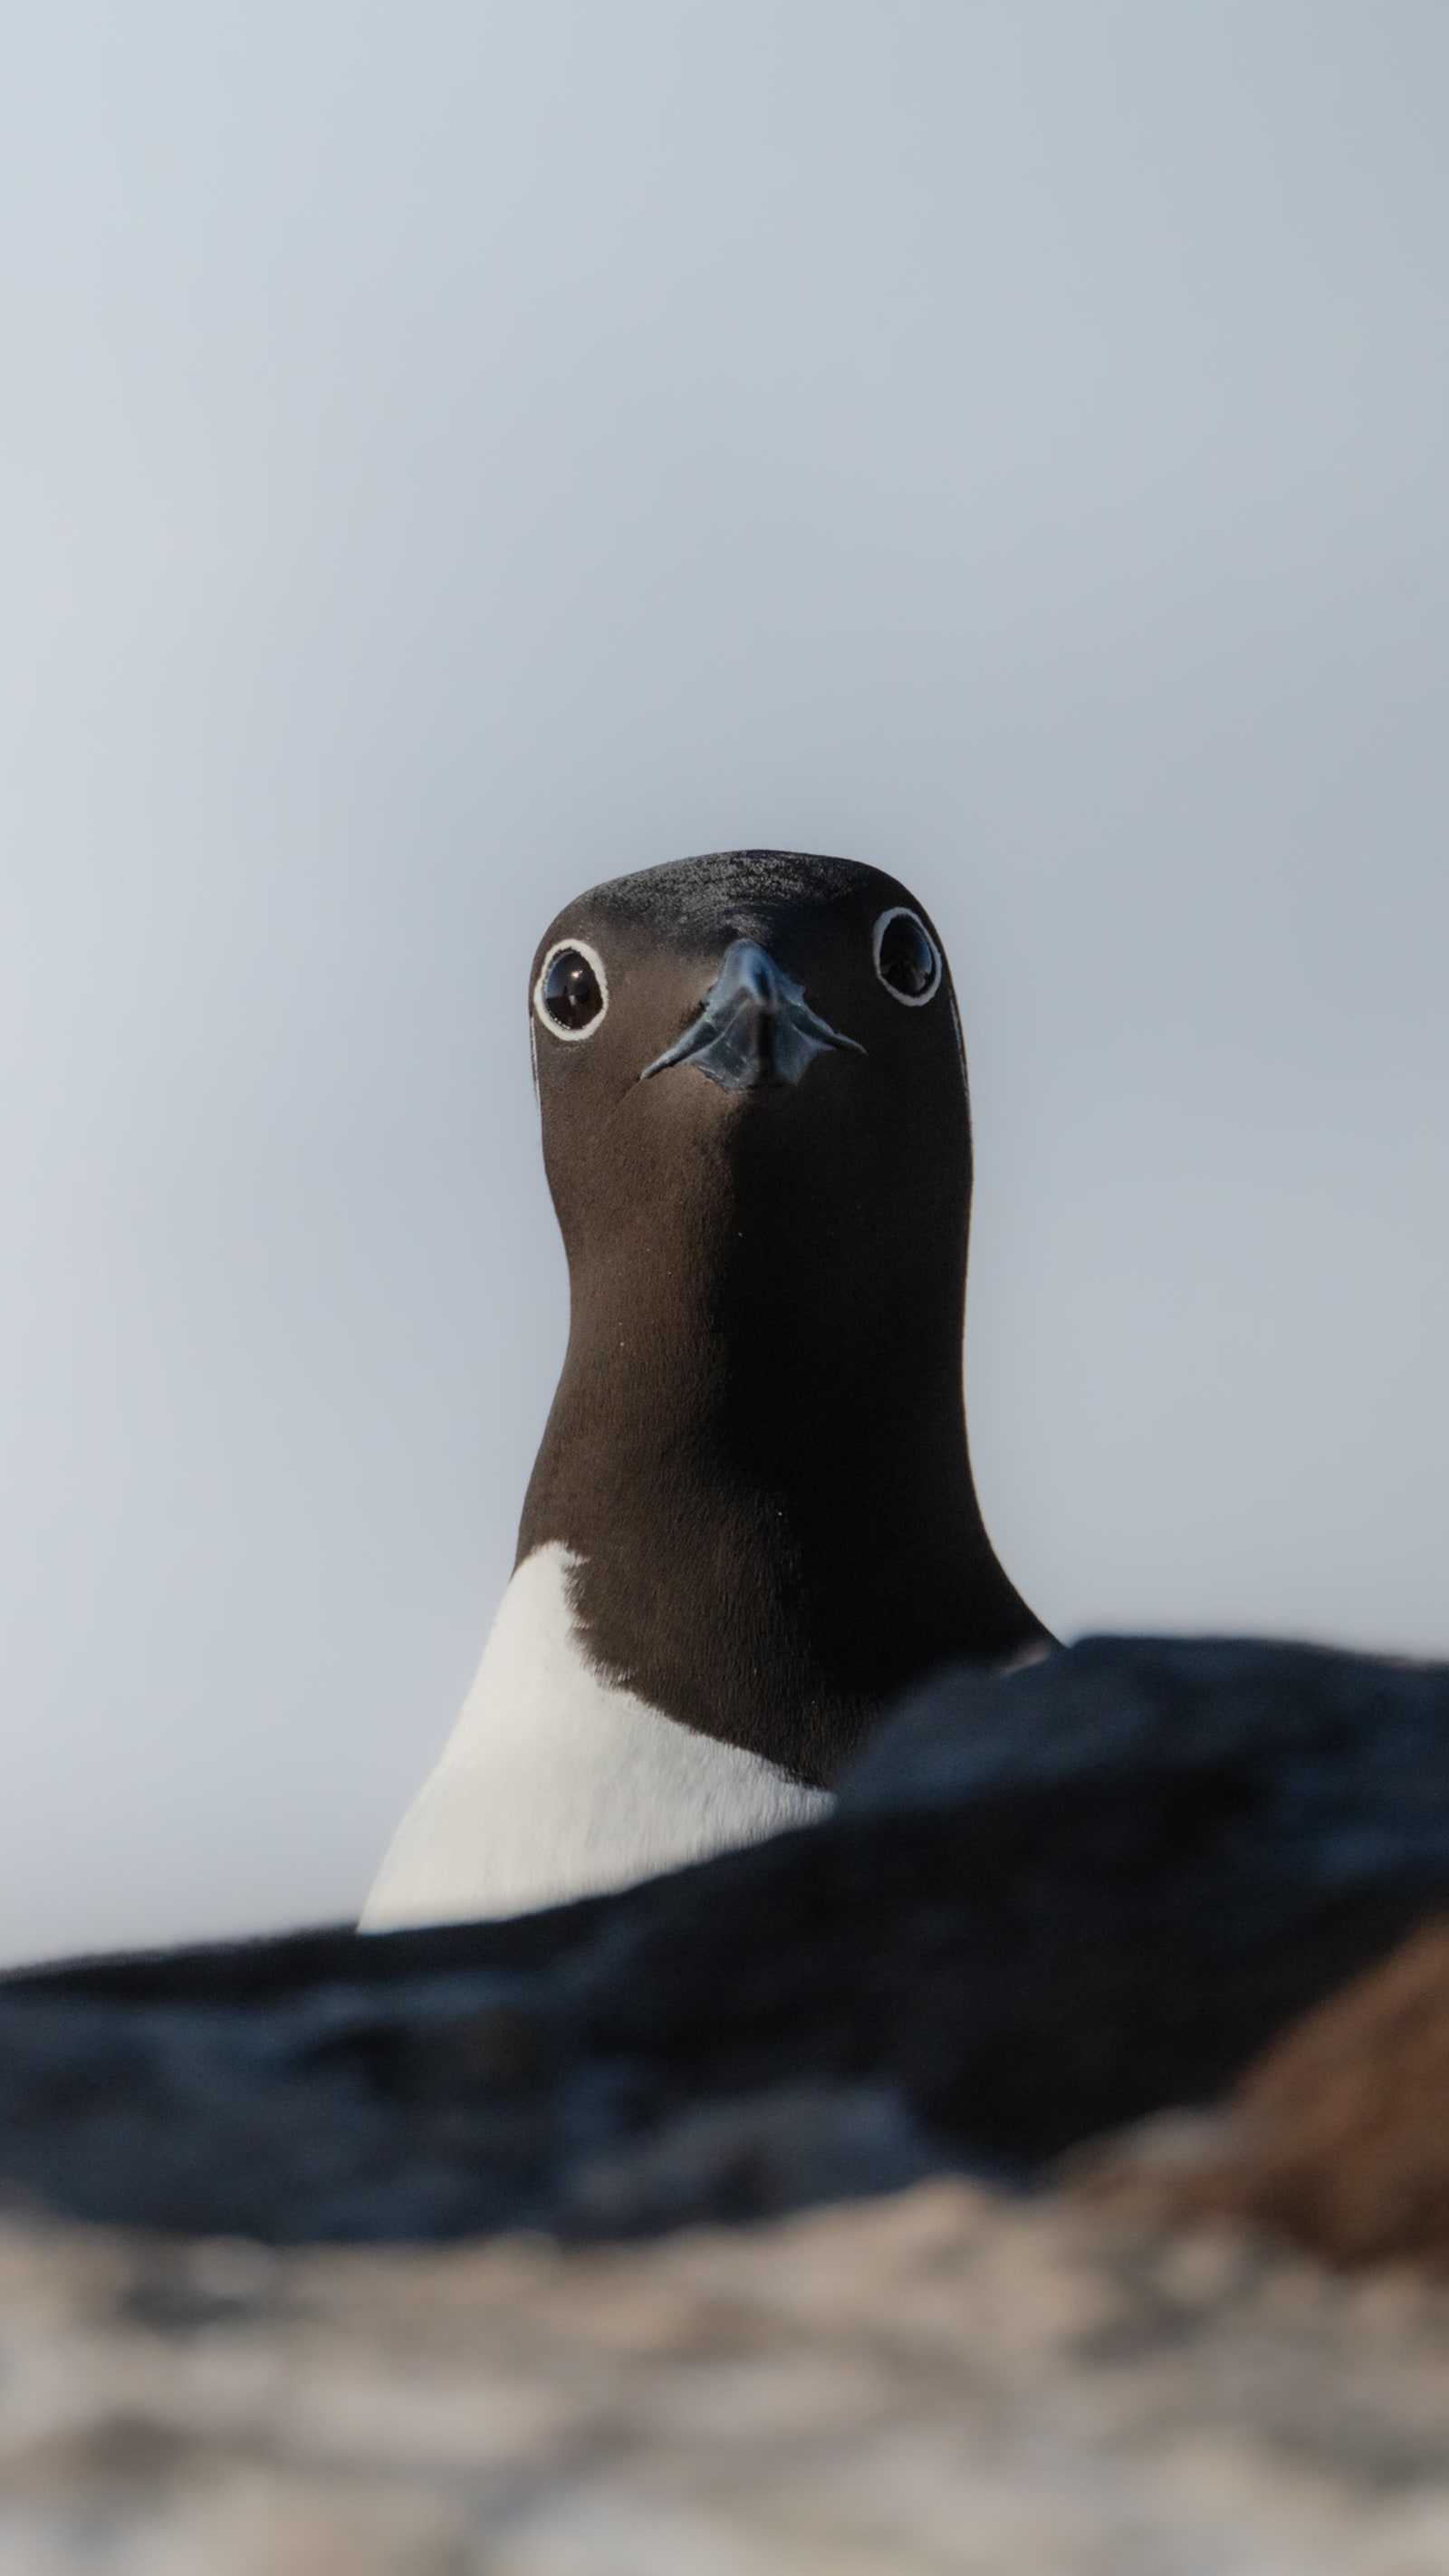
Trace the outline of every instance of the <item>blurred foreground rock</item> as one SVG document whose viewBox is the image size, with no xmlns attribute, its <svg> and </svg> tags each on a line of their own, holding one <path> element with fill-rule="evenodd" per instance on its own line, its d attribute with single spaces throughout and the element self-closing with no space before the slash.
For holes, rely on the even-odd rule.
<svg viewBox="0 0 1449 2576">
<path fill-rule="evenodd" d="M 516 1922 L 362 1939 L 344 1931 L 73 1965 L 0 1985 L 0 2576 L 854 2576 L 1441 2576 L 1449 2564 L 1449 2245 L 1449 1674 L 1292 1647 L 1097 1640 L 1004 1680 L 947 1675 L 880 1730 L 845 1779 L 833 1822 L 627 1893 Z M 465 2237 L 489 2243 L 329 2246 L 306 2240 Z M 1364 2270 L 1332 2272 L 1286 2247 L 1291 2236 Z"/>
<path fill-rule="evenodd" d="M 300 2250 L 0 2226 L 0 2572 L 8 2576 L 781 2576 L 1441 2576 L 1449 2561 L 1449 2296 L 1400 2271 L 1342 2278 L 1272 2252 L 1225 2226 L 1178 2234 L 1046 2196 L 1012 2199 L 960 2181 L 934 2181 L 902 2195 L 730 2232 L 680 2233 L 646 2246 L 561 2248 L 534 2239 L 445 2248 Z"/>
<path fill-rule="evenodd" d="M 524 2227 L 572 2235 L 626 2234 L 891 2189 L 949 2165 L 1025 2176 L 1088 2137 L 1176 2106 L 1210 2104 L 1301 2015 L 1380 1962 L 1449 1896 L 1449 1673 L 1298 1647 L 1190 1641 L 1094 1640 L 1007 1678 L 948 1674 L 877 1732 L 844 1780 L 833 1821 L 616 1896 L 511 1923 L 362 1938 L 342 1932 L 71 1967 L 0 1986 L 0 2176 L 34 2203 L 82 2217 L 274 2240 L 435 2237 Z M 1368 2241 L 1414 2250 L 1414 2226 Z"/>
<path fill-rule="evenodd" d="M 1172 2219 L 1246 2218 L 1345 2266 L 1405 2258 L 1449 2273 L 1449 1917 L 1425 1925 L 1381 1963 L 1289 2029 L 1234 2087 L 1223 2117 L 1195 2123 L 1166 2118 L 1082 2158 L 1079 2171 L 1096 2197 Z"/>
</svg>

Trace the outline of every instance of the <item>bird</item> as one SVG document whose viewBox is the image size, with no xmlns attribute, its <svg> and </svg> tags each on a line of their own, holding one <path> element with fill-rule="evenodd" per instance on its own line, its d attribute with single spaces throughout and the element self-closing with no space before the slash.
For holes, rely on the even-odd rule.
<svg viewBox="0 0 1449 2576">
<path fill-rule="evenodd" d="M 1002 1568 L 983 1521 L 969 1462 L 962 1357 L 973 1152 L 961 1021 L 940 937 L 924 908 L 894 876 L 852 859 L 745 849 L 649 867 L 597 886 L 565 906 L 543 935 L 529 971 L 530 1027 L 545 1169 L 568 1260 L 571 1320 L 562 1372 L 524 1500 L 515 1566 L 457 1725 L 392 1840 L 361 1915 L 362 1930 L 521 1914 L 620 1887 L 825 1816 L 837 1773 L 889 1701 L 936 1669 L 962 1660 L 1005 1668 L 1053 1643 Z"/>
</svg>

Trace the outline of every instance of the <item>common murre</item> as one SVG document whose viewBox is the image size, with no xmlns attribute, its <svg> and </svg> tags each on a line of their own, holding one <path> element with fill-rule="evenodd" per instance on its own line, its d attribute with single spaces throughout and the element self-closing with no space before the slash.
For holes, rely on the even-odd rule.
<svg viewBox="0 0 1449 2576">
<path fill-rule="evenodd" d="M 997 1562 L 974 1494 L 965 1427 L 961 1364 L 972 1161 L 966 1076 L 957 1008 L 937 933 L 906 888 L 877 869 L 829 857 L 753 850 L 697 858 L 608 882 L 564 907 L 540 942 L 529 983 L 546 1170 L 569 1261 L 572 1321 L 563 1372 L 525 1499 L 515 1571 L 454 1734 L 393 1839 L 361 1918 L 364 1929 L 520 1912 L 634 1880 L 820 1816 L 837 1769 L 885 1702 L 934 1666 L 968 1657 L 1005 1662 L 1050 1641 Z"/>
</svg>

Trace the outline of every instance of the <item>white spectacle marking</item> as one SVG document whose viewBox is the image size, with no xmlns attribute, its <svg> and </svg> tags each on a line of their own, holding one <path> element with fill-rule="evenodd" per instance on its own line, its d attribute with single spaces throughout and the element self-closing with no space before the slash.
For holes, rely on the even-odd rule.
<svg viewBox="0 0 1449 2576">
<path fill-rule="evenodd" d="M 696 1733 L 598 1675 L 584 1654 L 569 1598 L 569 1574 L 577 1561 L 562 1544 L 550 1543 L 519 1565 L 500 1605 L 475 1681 L 439 1762 L 405 1816 L 388 1850 L 361 1917 L 362 1930 L 506 1916 L 629 1884 L 727 1848 L 748 1845 L 831 1812 L 831 1794 L 805 1788 L 761 1757 Z"/>
<path fill-rule="evenodd" d="M 940 986 L 943 973 L 943 959 L 940 949 L 913 908 L 906 906 L 893 906 L 882 912 L 875 922 L 872 937 L 873 962 L 878 979 L 895 1000 L 911 1008 L 922 1008 L 933 999 Z M 918 994 L 906 993 L 890 983 L 881 970 L 881 957 L 884 935 L 890 924 L 899 917 L 909 920 L 919 929 L 929 948 L 933 961 L 933 977 L 925 991 Z"/>
<path fill-rule="evenodd" d="M 554 943 L 545 955 L 534 985 L 532 997 L 535 1015 L 552 1036 L 567 1043 L 578 1043 L 594 1035 L 606 1016 L 609 1003 L 609 988 L 607 975 L 601 955 L 583 939 L 573 938 Z M 557 1021 L 548 1010 L 544 998 L 544 987 L 550 968 L 558 957 L 570 954 L 581 955 L 593 970 L 600 991 L 600 1009 L 583 1027 L 571 1029 Z"/>
</svg>

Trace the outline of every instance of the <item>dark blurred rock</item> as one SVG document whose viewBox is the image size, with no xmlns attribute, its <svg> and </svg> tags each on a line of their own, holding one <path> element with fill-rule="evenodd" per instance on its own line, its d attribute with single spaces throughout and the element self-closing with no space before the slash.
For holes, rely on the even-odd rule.
<svg viewBox="0 0 1449 2576">
<path fill-rule="evenodd" d="M 1347 1879 L 1382 1860 L 1404 1866 L 1418 1854 L 1436 1872 L 1449 1851 L 1449 1668 L 1276 1641 L 1094 1638 L 1031 1663 L 1003 1680 L 962 1669 L 946 1672 L 907 1699 L 873 1734 L 840 1783 L 840 1810 L 861 1815 L 958 1803 L 962 1798 L 1084 1777 L 1105 1769 L 1200 1771 L 1244 1761 L 1252 1765 L 1263 1833 L 1310 1872 Z"/>
<path fill-rule="evenodd" d="M 814 2204 L 894 2192 L 924 2179 L 944 2164 L 941 2142 L 924 2135 L 895 2087 L 807 2083 L 691 2106 L 567 2171 L 557 2223 L 564 2234 L 583 2237 L 652 2234 L 681 2223 L 728 2222 L 773 2217 Z"/>
<path fill-rule="evenodd" d="M 936 2158 L 1028 2172 L 1085 2137 L 1171 2105 L 1210 2102 L 1287 2023 L 1379 1958 L 1449 1892 L 1449 1672 L 1294 1647 L 1223 1642 L 1093 1640 L 1005 1678 L 946 1674 L 884 1724 L 845 1777 L 833 1821 L 607 1898 L 514 1923 L 364 1937 L 341 1932 L 64 1967 L 0 1985 L 0 2172 L 13 2187 L 75 2214 L 266 2238 L 440 2236 L 506 2225 L 623 2231 L 889 2184 Z"/>
</svg>

